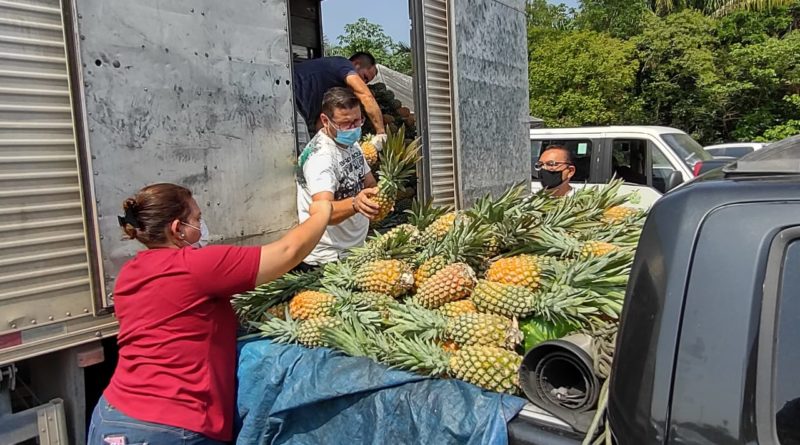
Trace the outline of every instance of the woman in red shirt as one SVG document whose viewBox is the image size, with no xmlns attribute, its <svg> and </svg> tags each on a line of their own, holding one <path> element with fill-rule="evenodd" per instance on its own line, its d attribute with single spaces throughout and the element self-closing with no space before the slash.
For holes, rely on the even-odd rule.
<svg viewBox="0 0 800 445">
<path fill-rule="evenodd" d="M 275 279 L 299 264 L 317 245 L 329 221 L 333 205 L 328 201 L 312 202 L 310 218 L 274 243 L 258 247 L 214 246 L 197 248 L 206 234 L 200 209 L 188 189 L 172 184 L 156 184 L 145 187 L 122 204 L 126 215 L 119 220 L 126 234 L 148 247 L 124 265 L 119 274 L 113 294 L 115 310 L 119 323 L 119 361 L 113 377 L 93 413 L 88 440 L 89 445 L 178 444 L 218 444 L 232 440 L 235 397 L 236 336 L 238 321 L 230 303 L 231 296 Z"/>
</svg>

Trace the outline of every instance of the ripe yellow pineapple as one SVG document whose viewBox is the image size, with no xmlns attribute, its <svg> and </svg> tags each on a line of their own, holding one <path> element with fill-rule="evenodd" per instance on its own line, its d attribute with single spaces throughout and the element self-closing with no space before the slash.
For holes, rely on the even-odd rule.
<svg viewBox="0 0 800 445">
<path fill-rule="evenodd" d="M 356 275 L 356 284 L 359 289 L 366 292 L 376 292 L 398 297 L 406 293 L 413 287 L 414 279 L 411 267 L 405 263 L 399 260 L 381 260 L 368 263 L 361 267 Z"/>
<path fill-rule="evenodd" d="M 481 312 L 485 312 L 499 315 L 507 317 L 514 317 L 521 318 L 530 314 L 534 310 L 535 298 L 533 292 L 527 287 L 516 285 L 499 283 L 483 280 L 481 280 L 475 288 L 470 298 Z"/>
<path fill-rule="evenodd" d="M 386 361 L 395 366 L 433 376 L 451 376 L 491 391 L 515 394 L 519 391 L 518 375 L 522 357 L 510 350 L 489 346 L 469 346 L 457 348 L 453 344 L 445 343 L 441 346 L 434 341 L 394 336 L 391 350 L 387 351 Z"/>
<path fill-rule="evenodd" d="M 289 310 L 291 318 L 297 320 L 306 320 L 331 315 L 336 299 L 331 295 L 325 293 L 314 291 L 303 291 L 294 296 L 289 303 Z"/>
<path fill-rule="evenodd" d="M 521 255 L 513 257 L 503 258 L 498 260 L 492 264 L 486 274 L 486 279 L 492 282 L 522 286 L 532 289 L 535 289 L 539 287 L 541 269 L 539 258 L 531 255 Z"/>
<path fill-rule="evenodd" d="M 598 256 L 603 256 L 618 250 L 619 248 L 611 243 L 596 241 L 588 241 L 582 246 L 580 254 L 581 258 L 587 258 L 591 256 L 600 257 Z"/>
<path fill-rule="evenodd" d="M 471 301 L 466 299 L 448 303 L 446 303 L 437 310 L 447 317 L 452 318 L 467 314 L 474 313 L 478 312 L 476 305 Z"/>
<path fill-rule="evenodd" d="M 418 304 L 429 309 L 435 309 L 449 302 L 460 300 L 469 296 L 473 289 L 476 283 L 476 277 L 474 272 L 469 265 L 462 263 L 454 263 L 444 268 L 423 283 L 419 288 L 413 300 Z"/>
<path fill-rule="evenodd" d="M 387 140 L 382 151 L 379 172 L 378 191 L 373 199 L 380 207 L 378 214 L 372 221 L 377 222 L 386 218 L 394 207 L 398 192 L 415 173 L 415 167 L 420 158 L 420 139 L 405 144 L 405 127 L 396 132 L 387 131 Z"/>
<path fill-rule="evenodd" d="M 374 171 L 378 167 L 379 159 L 379 154 L 377 149 L 373 143 L 369 141 L 364 141 L 359 144 L 361 150 L 370 169 Z"/>
<path fill-rule="evenodd" d="M 448 319 L 445 337 L 461 346 L 475 345 L 501 347 L 512 349 L 521 342 L 522 336 L 514 320 L 493 314 L 471 313 Z"/>
<path fill-rule="evenodd" d="M 639 212 L 635 209 L 630 207 L 622 206 L 616 206 L 608 208 L 604 211 L 601 220 L 602 222 L 611 224 L 620 222 L 627 218 L 637 214 Z"/>
<path fill-rule="evenodd" d="M 422 245 L 442 240 L 449 231 L 454 227 L 457 216 L 457 212 L 449 212 L 438 218 L 429 226 L 424 230 L 421 236 L 420 242 Z"/>
<path fill-rule="evenodd" d="M 340 322 L 337 318 L 329 316 L 325 316 L 307 320 L 300 322 L 296 332 L 297 340 L 300 344 L 310 348 L 317 347 L 324 347 L 328 346 L 323 339 L 323 330 L 327 328 L 333 328 L 339 325 Z"/>
<path fill-rule="evenodd" d="M 431 277 L 442 269 L 447 265 L 445 258 L 441 256 L 435 256 L 423 262 L 415 272 L 415 286 L 418 288 Z"/>
<path fill-rule="evenodd" d="M 449 364 L 450 374 L 457 378 L 492 391 L 514 394 L 518 393 L 519 387 L 519 368 L 523 358 L 515 353 L 506 349 L 486 346 L 468 346 L 460 349 L 449 357 Z"/>
</svg>

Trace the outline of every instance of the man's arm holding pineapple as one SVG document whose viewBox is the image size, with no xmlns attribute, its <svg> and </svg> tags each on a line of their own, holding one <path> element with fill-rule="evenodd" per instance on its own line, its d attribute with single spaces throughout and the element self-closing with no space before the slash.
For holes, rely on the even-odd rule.
<svg viewBox="0 0 800 445">
<path fill-rule="evenodd" d="M 329 225 L 337 225 L 358 213 L 360 213 L 371 219 L 377 215 L 379 210 L 379 205 L 371 199 L 377 194 L 377 182 L 371 172 L 367 174 L 364 183 L 365 188 L 353 198 L 347 198 L 333 202 L 334 195 L 332 192 L 321 192 L 312 196 L 312 201 L 332 201 L 334 206 Z"/>
</svg>

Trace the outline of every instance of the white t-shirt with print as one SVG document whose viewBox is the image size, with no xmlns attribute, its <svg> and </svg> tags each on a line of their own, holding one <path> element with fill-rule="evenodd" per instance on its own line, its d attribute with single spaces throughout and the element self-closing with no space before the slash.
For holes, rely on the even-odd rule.
<svg viewBox="0 0 800 445">
<path fill-rule="evenodd" d="M 297 204 L 300 223 L 309 218 L 309 208 L 313 195 L 322 192 L 330 192 L 334 194 L 334 200 L 353 199 L 364 187 L 364 181 L 370 170 L 358 144 L 344 148 L 340 147 L 324 131 L 320 131 L 311 140 L 301 154 L 298 161 L 297 184 Z M 340 259 L 346 250 L 363 244 L 369 231 L 369 220 L 363 214 L 357 214 L 336 225 L 329 225 L 319 243 L 304 262 L 311 265 L 320 265 Z"/>
</svg>

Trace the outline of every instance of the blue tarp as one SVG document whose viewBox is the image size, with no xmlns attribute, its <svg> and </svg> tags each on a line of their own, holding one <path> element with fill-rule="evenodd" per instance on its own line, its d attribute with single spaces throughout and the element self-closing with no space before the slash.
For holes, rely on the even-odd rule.
<svg viewBox="0 0 800 445">
<path fill-rule="evenodd" d="M 523 399 L 482 390 L 472 385 L 456 380 L 432 379 L 402 371 L 392 370 L 368 359 L 349 357 L 328 349 L 308 349 L 297 346 L 273 344 L 265 339 L 240 345 L 238 376 L 238 444 L 350 444 L 483 444 L 500 445 L 507 444 L 507 422 L 520 411 L 525 403 Z"/>
</svg>

